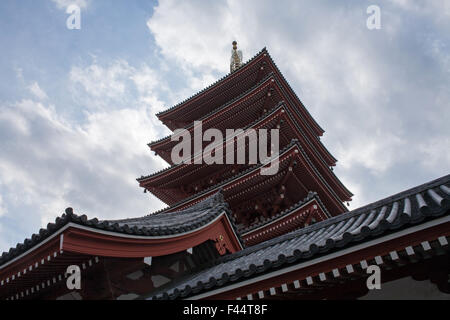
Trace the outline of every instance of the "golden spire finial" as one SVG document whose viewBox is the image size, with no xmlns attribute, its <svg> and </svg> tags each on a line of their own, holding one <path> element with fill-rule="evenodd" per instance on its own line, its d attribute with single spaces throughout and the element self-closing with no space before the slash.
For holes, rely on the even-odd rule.
<svg viewBox="0 0 450 320">
<path fill-rule="evenodd" d="M 235 41 L 232 42 L 233 48 L 231 54 L 230 68 L 230 72 L 233 72 L 239 68 L 242 64 L 242 52 L 241 50 L 237 50 L 237 42 Z"/>
</svg>

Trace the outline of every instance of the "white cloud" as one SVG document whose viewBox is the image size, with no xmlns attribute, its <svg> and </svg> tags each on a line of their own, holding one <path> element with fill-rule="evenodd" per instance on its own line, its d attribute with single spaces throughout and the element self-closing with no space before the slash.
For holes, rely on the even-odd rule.
<svg viewBox="0 0 450 320">
<path fill-rule="evenodd" d="M 339 160 L 339 166 L 349 170 L 356 165 L 362 166 L 369 170 L 374 174 L 379 174 L 383 173 L 395 164 L 402 161 L 404 156 L 400 153 L 397 152 L 406 146 L 405 141 L 400 138 L 388 133 L 382 132 L 379 129 L 370 134 L 362 134 L 356 140 L 353 136 L 351 141 L 346 141 L 346 145 L 339 144 L 336 152 L 336 156 Z"/>
<path fill-rule="evenodd" d="M 159 167 L 157 162 L 152 160 L 145 142 L 156 135 L 149 123 L 151 113 L 144 107 L 117 110 L 106 113 L 92 113 L 82 126 L 72 125 L 59 118 L 53 109 L 30 100 L 23 100 L 13 107 L 26 121 L 30 131 L 30 135 L 18 137 L 22 146 L 5 145 L 1 148 L 7 152 L 0 161 L 0 180 L 9 187 L 6 196 L 12 200 L 17 199 L 15 205 L 28 204 L 36 208 L 34 213 L 41 217 L 41 225 L 44 225 L 62 212 L 65 207 L 70 206 L 91 216 L 107 217 L 136 216 L 147 214 L 152 203 L 141 193 L 135 180 L 140 174 L 155 170 Z M 28 146 L 27 151 L 21 149 L 24 145 Z M 155 200 L 152 205 L 160 206 Z"/>
<path fill-rule="evenodd" d="M 48 97 L 45 91 L 41 89 L 38 83 L 36 82 L 33 83 L 33 84 L 29 86 L 29 91 L 36 97 L 40 100 L 44 100 L 48 98 Z"/>
<path fill-rule="evenodd" d="M 3 201 L 1 194 L 0 195 L 0 217 L 6 214 L 7 212 L 7 210 L 4 206 Z"/>
<path fill-rule="evenodd" d="M 0 237 L 0 250 L 5 250 L 11 246 L 11 243 L 6 240 L 6 238 L 2 237 Z M 4 230 L 4 228 L 0 223 L 0 234 L 2 235 L 6 234 L 7 230 Z"/>
<path fill-rule="evenodd" d="M 0 142 L 2 153 L 0 160 L 0 180 L 2 184 L 0 203 L 0 215 L 14 212 L 16 219 L 24 219 L 32 209 L 32 216 L 28 217 L 30 232 L 34 232 L 62 213 L 66 207 L 72 206 L 76 212 L 103 219 L 142 216 L 154 211 L 164 206 L 159 200 L 142 192 L 135 178 L 156 171 L 166 166 L 162 160 L 152 155 L 146 143 L 158 138 L 165 133 L 156 131 L 164 127 L 152 125 L 157 123 L 155 113 L 163 108 L 155 88 L 154 72 L 146 65 L 140 71 L 121 61 L 117 61 L 106 67 L 95 63 L 84 68 L 77 66 L 72 68 L 71 79 L 73 87 L 82 85 L 76 92 L 79 103 L 87 104 L 85 120 L 75 122 L 59 113 L 57 107 L 47 102 L 26 99 L 10 104 L 0 104 L 0 136 L 5 137 Z M 97 108 L 105 99 L 116 100 L 115 108 Z"/>
<path fill-rule="evenodd" d="M 61 9 L 66 10 L 70 5 L 74 4 L 78 6 L 82 9 L 87 8 L 91 0 L 50 0 L 56 5 L 58 9 Z"/>
<path fill-rule="evenodd" d="M 419 149 L 423 155 L 421 161 L 424 165 L 433 170 L 433 169 L 442 167 L 443 164 L 450 164 L 450 152 L 447 151 L 450 150 L 450 136 L 439 136 L 437 137 L 433 137 L 433 139 L 429 139 L 425 140 L 420 144 Z"/>
<path fill-rule="evenodd" d="M 227 55 L 230 44 L 233 39 L 233 30 L 226 25 L 226 17 L 229 13 L 229 8 L 223 1 L 219 1 L 212 3 L 201 3 L 197 1 L 193 3 L 186 1 L 181 2 L 169 0 L 170 1 L 161 1 L 155 9 L 154 14 L 147 24 L 162 52 L 165 57 L 177 60 L 180 64 L 180 66 L 188 70 L 197 69 L 201 69 L 204 71 L 216 70 L 227 71 L 226 61 L 228 61 Z M 209 15 L 202 15 L 206 11 Z"/>
<path fill-rule="evenodd" d="M 120 99 L 125 93 L 126 85 L 126 81 L 132 71 L 132 69 L 126 61 L 118 61 L 108 67 L 102 67 L 97 64 L 93 64 L 85 68 L 76 66 L 71 69 L 70 78 L 73 84 L 78 85 L 88 94 L 96 98 L 103 97 L 111 99 Z"/>
<path fill-rule="evenodd" d="M 99 65 L 94 59 L 93 63 L 87 66 L 73 66 L 70 72 L 71 91 L 73 98 L 83 107 L 85 111 L 92 112 L 120 109 L 138 103 L 145 103 L 150 112 L 154 114 L 164 109 L 163 103 L 155 98 L 155 91 L 161 92 L 165 90 L 164 83 L 159 77 L 158 73 L 145 64 L 137 68 L 129 65 L 127 61 L 121 60 L 117 60 L 105 66 Z M 156 121 L 156 117 L 152 117 L 152 121 Z"/>
<path fill-rule="evenodd" d="M 446 0 L 425 1 L 423 0 L 391 0 L 394 4 L 405 10 L 412 11 L 422 14 L 431 14 L 436 16 L 440 18 L 441 17 L 450 16 L 450 3 Z"/>
</svg>

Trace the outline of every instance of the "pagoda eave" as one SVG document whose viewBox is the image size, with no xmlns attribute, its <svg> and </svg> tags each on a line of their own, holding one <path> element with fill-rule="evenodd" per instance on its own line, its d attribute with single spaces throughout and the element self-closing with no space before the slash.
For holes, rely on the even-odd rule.
<svg viewBox="0 0 450 320">
<path fill-rule="evenodd" d="M 305 227 L 312 223 L 313 218 L 315 220 L 314 223 L 326 220 L 329 217 L 323 205 L 314 198 L 291 210 L 286 210 L 289 212 L 280 214 L 269 222 L 265 223 L 260 223 L 260 226 L 250 228 L 250 229 L 240 231 L 247 246 L 251 246 L 259 243 L 293 231 L 300 228 Z"/>
<path fill-rule="evenodd" d="M 257 75 L 254 81 L 254 84 L 266 74 L 270 72 L 275 72 L 288 90 L 290 96 L 299 106 L 300 111 L 302 115 L 308 122 L 315 135 L 322 136 L 324 131 L 315 121 L 306 109 L 298 97 L 294 92 L 272 59 L 265 48 L 262 51 L 236 71 L 226 76 L 209 87 L 203 90 L 192 97 L 177 105 L 156 115 L 159 119 L 172 130 L 180 127 L 168 121 L 176 121 L 182 118 L 186 119 L 186 112 L 193 114 L 185 123 L 186 124 L 202 117 L 208 111 L 197 111 L 197 108 L 192 108 L 197 104 L 203 105 L 216 94 L 214 100 L 216 104 L 221 102 L 225 103 L 251 86 L 240 85 L 241 91 L 227 94 L 228 98 L 221 99 L 217 97 L 216 91 L 222 94 L 226 93 L 227 84 L 234 81 L 235 83 L 238 77 L 250 72 Z M 203 107 L 204 110 L 211 110 L 207 108 Z"/>
<path fill-rule="evenodd" d="M 351 201 L 352 193 L 346 189 L 322 159 L 314 150 L 303 135 L 300 128 L 296 125 L 291 112 L 287 107 L 285 103 L 280 103 L 278 106 L 269 112 L 262 118 L 250 126 L 255 129 L 266 128 L 272 128 L 283 119 L 284 121 L 280 128 L 281 135 L 280 148 L 286 147 L 290 140 L 288 137 L 296 136 L 305 148 L 308 155 L 316 167 L 329 184 L 334 187 L 339 196 L 342 201 Z M 193 183 L 197 183 L 198 178 L 198 174 L 204 175 L 203 171 L 211 167 L 205 164 L 195 165 L 193 169 L 190 164 L 181 164 L 176 166 L 171 167 L 156 174 L 139 180 L 140 186 L 148 189 L 156 196 L 167 204 L 172 205 L 176 202 L 176 196 L 179 200 L 186 197 L 187 193 L 180 190 L 174 190 L 181 185 L 188 187 Z M 189 176 L 193 176 L 197 177 L 195 180 L 186 180 Z M 225 143 L 225 138 L 221 148 L 224 149 Z M 190 163 L 194 163 L 193 158 Z M 224 166 L 230 167 L 228 164 Z M 215 176 L 212 180 L 216 180 Z"/>
<path fill-rule="evenodd" d="M 215 218 L 206 223 L 196 223 L 197 227 L 181 233 L 152 236 L 143 235 L 143 231 L 123 226 L 124 233 L 101 229 L 102 223 L 88 221 L 70 222 L 56 230 L 51 227 L 46 231 L 53 234 L 0 266 L 0 282 L 1 286 L 0 295 L 6 294 L 14 296 L 19 293 L 22 298 L 27 294 L 55 285 L 66 278 L 65 273 L 68 265 L 79 265 L 83 270 L 94 265 L 102 258 L 115 258 L 140 259 L 166 256 L 184 251 L 196 247 L 209 241 L 215 245 L 218 255 L 240 251 L 243 247 L 226 210 L 222 210 L 216 205 L 210 210 L 216 210 Z"/>
<path fill-rule="evenodd" d="M 311 130 L 303 115 L 299 113 L 299 109 L 293 101 L 291 96 L 285 90 L 281 82 L 281 78 L 275 73 L 271 73 L 257 85 L 242 95 L 223 106 L 216 109 L 198 120 L 202 120 L 202 125 L 204 130 L 213 127 L 224 131 L 226 129 L 243 127 L 242 124 L 250 122 L 252 118 L 245 120 L 241 116 L 236 120 L 236 115 L 241 114 L 240 109 L 244 105 L 256 95 L 266 91 L 271 100 L 272 108 L 266 101 L 254 110 L 246 110 L 248 116 L 256 114 L 262 116 L 268 111 L 285 101 L 295 119 L 309 143 L 315 147 L 328 166 L 335 166 L 337 161 L 325 147 L 318 138 Z M 155 142 L 149 143 L 149 147 L 166 161 L 171 165 L 170 152 L 176 142 L 171 141 L 171 135 Z M 193 138 L 193 122 L 185 128 L 190 131 Z M 228 114 L 230 109 L 233 113 Z M 270 87 L 270 92 L 266 89 Z"/>
<path fill-rule="evenodd" d="M 171 205 L 173 206 L 167 209 L 169 211 L 184 209 L 200 201 L 205 197 L 209 196 L 218 190 L 223 189 L 226 201 L 230 202 L 232 197 L 234 202 L 239 201 L 240 198 L 248 196 L 246 191 L 250 186 L 252 190 L 258 185 L 254 185 L 254 179 L 258 178 L 264 186 L 265 189 L 270 188 L 283 180 L 286 174 L 299 173 L 302 178 L 310 177 L 302 183 L 297 179 L 296 174 L 292 175 L 291 183 L 296 185 L 302 189 L 305 195 L 312 190 L 313 182 L 318 184 L 320 188 L 318 191 L 323 201 L 328 203 L 327 207 L 332 215 L 336 215 L 348 210 L 338 198 L 336 195 L 332 196 L 333 192 L 307 158 L 300 146 L 296 143 L 293 143 L 281 152 L 279 158 L 274 161 L 280 161 L 280 168 L 278 173 L 266 180 L 261 180 L 261 169 L 267 166 L 258 165 L 220 184 L 211 187 L 191 197 L 180 203 Z M 289 165 L 296 160 L 298 165 L 293 168 Z M 311 188 L 307 188 L 304 183 L 307 183 Z M 239 198 L 236 198 L 236 194 L 240 194 Z M 302 200 L 300 198 L 295 201 Z"/>
</svg>

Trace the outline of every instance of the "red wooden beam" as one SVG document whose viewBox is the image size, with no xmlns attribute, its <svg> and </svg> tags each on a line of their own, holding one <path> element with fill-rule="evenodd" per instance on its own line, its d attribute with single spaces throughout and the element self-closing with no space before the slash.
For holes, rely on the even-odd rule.
<svg viewBox="0 0 450 320">
<path fill-rule="evenodd" d="M 171 237 L 128 237 L 120 235 L 115 235 L 111 233 L 102 233 L 95 230 L 91 230 L 76 228 L 70 228 L 64 232 L 63 250 L 73 252 L 98 256 L 135 258 L 140 257 L 159 256 L 166 255 L 185 250 L 196 246 L 208 240 L 216 241 L 222 237 L 227 249 L 231 252 L 242 250 L 228 219 L 224 213 L 214 222 L 196 231 Z"/>
</svg>

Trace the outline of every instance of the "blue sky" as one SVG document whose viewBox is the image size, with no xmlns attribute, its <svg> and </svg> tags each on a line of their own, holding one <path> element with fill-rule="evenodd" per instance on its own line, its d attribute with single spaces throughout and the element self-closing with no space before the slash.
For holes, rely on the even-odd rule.
<svg viewBox="0 0 450 320">
<path fill-rule="evenodd" d="M 246 61 L 265 46 L 310 112 L 326 131 L 322 141 L 339 161 L 335 172 L 355 195 L 351 207 L 354 208 L 449 173 L 450 159 L 450 7 L 449 1 L 330 1 L 254 1 L 220 0 L 216 1 L 66 0 L 1 0 L 0 6 L 0 251 L 8 249 L 45 226 L 71 205 L 76 212 L 103 219 L 141 216 L 164 207 L 159 201 L 139 188 L 135 178 L 168 166 L 151 153 L 146 144 L 170 133 L 156 118 L 155 114 L 190 96 L 227 73 L 231 41 L 237 39 Z M 74 2 L 81 7 L 81 30 L 66 29 L 66 7 Z M 377 4 L 381 10 L 381 30 L 367 30 L 367 6 Z"/>
</svg>

